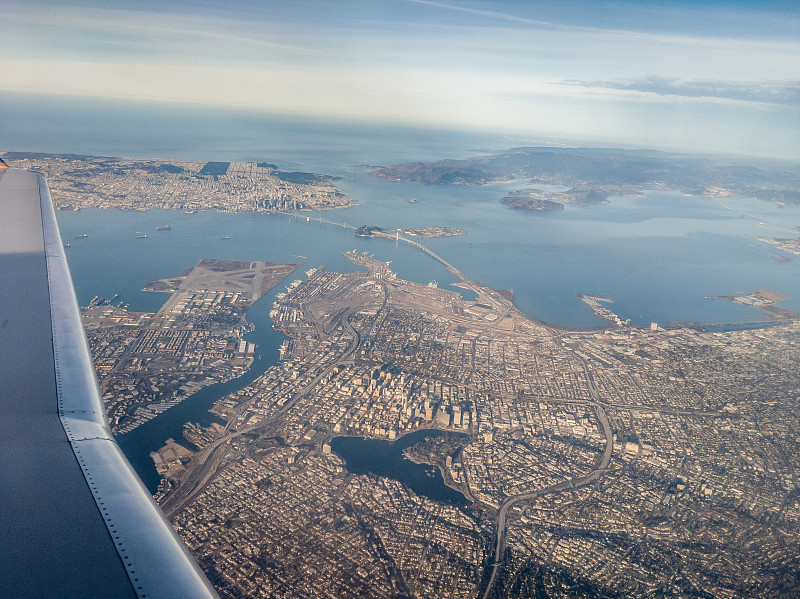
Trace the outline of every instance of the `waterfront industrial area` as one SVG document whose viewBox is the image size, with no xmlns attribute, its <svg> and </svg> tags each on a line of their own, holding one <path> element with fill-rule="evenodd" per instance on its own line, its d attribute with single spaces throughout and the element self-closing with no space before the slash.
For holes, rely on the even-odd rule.
<svg viewBox="0 0 800 599">
<path fill-rule="evenodd" d="M 242 338 L 251 328 L 243 316 L 248 308 L 298 267 L 300 263 L 276 263 L 205 260 L 173 278 L 150 282 L 144 289 L 155 292 L 171 292 L 170 297 L 156 314 L 131 312 L 124 306 L 97 297 L 83 312 L 82 318 L 93 355 L 93 359 L 111 428 L 115 434 L 123 434 L 150 420 L 205 386 L 234 378 L 244 373 L 252 365 L 255 346 Z"/>
<path fill-rule="evenodd" d="M 791 313 L 772 325 L 704 330 L 689 326 L 634 326 L 613 312 L 605 296 L 585 294 L 580 298 L 608 324 L 584 331 L 545 324 L 518 310 L 510 293 L 481 286 L 412 236 L 374 229 L 375 253 L 347 252 L 356 272 L 334 272 L 321 265 L 295 272 L 297 263 L 234 262 L 208 259 L 171 278 L 140 285 L 172 295 L 157 313 L 132 312 L 118 302 L 97 299 L 82 314 L 108 414 L 117 435 L 133 431 L 204 387 L 246 373 L 259 349 L 243 338 L 251 329 L 243 314 L 266 290 L 289 278 L 269 311 L 274 327 L 285 335 L 278 363 L 213 404 L 219 423 L 186 423 L 183 433 L 151 456 L 163 480 L 156 498 L 222 597 L 747 597 L 788 597 L 800 590 L 800 420 L 800 324 Z M 352 472 L 337 438 L 366 438 L 386 444 L 420 434 L 404 456 L 431 465 L 430 485 L 446 485 L 464 500 L 438 501 L 425 485 L 405 483 L 400 475 Z M 382 239 L 408 244 L 441 263 L 458 279 L 451 290 L 402 279 L 380 255 Z M 214 193 L 191 205 L 184 190 L 174 208 L 258 209 L 254 203 L 220 204 Z M 214 173 L 202 176 L 209 186 L 227 184 Z M 166 206 L 157 193 L 152 207 Z M 145 193 L 136 209 L 149 206 Z M 77 195 L 61 208 L 83 201 Z"/>
</svg>

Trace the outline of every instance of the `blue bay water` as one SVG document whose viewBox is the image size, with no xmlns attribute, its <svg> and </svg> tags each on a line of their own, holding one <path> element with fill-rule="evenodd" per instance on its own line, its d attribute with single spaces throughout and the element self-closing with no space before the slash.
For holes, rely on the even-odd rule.
<svg viewBox="0 0 800 599">
<path fill-rule="evenodd" d="M 456 158 L 536 141 L 470 132 L 415 129 L 317 120 L 202 107 L 7 94 L 0 115 L 4 149 L 15 150 L 211 160 L 266 160 L 288 170 L 306 170 L 348 177 L 338 182 L 359 206 L 324 214 L 332 220 L 388 227 L 438 225 L 464 228 L 468 236 L 425 240 L 426 244 L 473 279 L 492 287 L 513 290 L 519 307 L 536 318 L 568 326 L 602 325 L 573 295 L 577 293 L 600 293 L 615 299 L 614 311 L 638 324 L 678 321 L 719 322 L 760 319 L 759 313 L 726 302 L 706 300 L 706 296 L 746 293 L 766 287 L 793 297 L 782 305 L 800 310 L 800 259 L 786 264 L 774 260 L 782 251 L 755 240 L 755 236 L 796 237 L 791 227 L 800 225 L 800 209 L 743 199 L 720 202 L 687 198 L 672 192 L 649 192 L 645 198 L 614 198 L 608 206 L 567 206 L 563 212 L 527 212 L 508 209 L 496 200 L 525 182 L 484 187 L 409 185 L 372 177 L 362 165 L 389 164 L 405 161 Z M 353 270 L 338 253 L 354 247 L 375 252 L 376 258 L 391 260 L 400 277 L 446 285 L 454 280 L 443 268 L 406 247 L 395 247 L 382 240 L 357 240 L 334 227 L 292 228 L 280 217 L 199 213 L 194 215 L 81 211 L 75 215 L 59 213 L 59 223 L 78 232 L 98 227 L 92 237 L 71 244 L 71 263 L 81 298 L 119 293 L 141 309 L 153 309 L 164 297 L 145 297 L 137 291 L 148 279 L 172 275 L 206 256 L 284 260 L 296 255 L 308 256 L 303 265 Z M 180 223 L 169 235 L 135 241 L 133 233 L 163 222 Z"/>
<path fill-rule="evenodd" d="M 704 299 L 708 296 L 739 294 L 769 288 L 792 297 L 781 305 L 799 310 L 800 284 L 797 261 L 778 263 L 779 250 L 754 239 L 754 235 L 789 235 L 779 227 L 736 217 L 734 213 L 704 201 L 686 199 L 674 193 L 654 192 L 643 198 L 620 198 L 605 206 L 569 207 L 563 212 L 542 213 L 510 211 L 495 201 L 504 191 L 491 187 L 448 190 L 437 188 L 413 189 L 419 203 L 409 204 L 405 188 L 379 181 L 387 190 L 378 201 L 350 209 L 321 213 L 324 218 L 355 224 L 377 224 L 388 228 L 426 225 L 458 226 L 468 231 L 466 236 L 423 240 L 425 244 L 474 279 L 496 289 L 513 289 L 517 305 L 534 318 L 571 327 L 589 327 L 603 324 L 575 297 L 575 293 L 599 293 L 614 298 L 613 310 L 636 323 L 687 321 L 712 323 L 761 320 L 759 311 L 722 301 Z M 351 271 L 357 268 L 340 254 L 350 249 L 371 252 L 377 259 L 390 260 L 398 276 L 423 283 L 435 280 L 444 288 L 456 279 L 436 262 L 406 244 L 380 239 L 355 238 L 351 230 L 285 215 L 200 212 L 193 214 L 155 210 L 144 213 L 104 210 L 58 213 L 80 302 L 85 304 L 95 295 L 110 297 L 117 293 L 136 310 L 155 311 L 167 296 L 139 291 L 150 279 L 172 276 L 205 257 L 302 262 L 304 268 L 325 265 L 329 270 Z M 679 216 L 669 214 L 669 207 L 682 201 L 688 204 Z M 343 185 L 351 194 L 360 182 L 350 181 Z M 155 231 L 156 225 L 170 223 L 171 231 Z M 135 239 L 138 231 L 148 231 L 148 239 Z M 449 193 L 458 194 L 456 199 L 437 197 Z M 85 232 L 86 239 L 72 239 Z M 796 211 L 783 209 L 780 216 Z"/>
</svg>

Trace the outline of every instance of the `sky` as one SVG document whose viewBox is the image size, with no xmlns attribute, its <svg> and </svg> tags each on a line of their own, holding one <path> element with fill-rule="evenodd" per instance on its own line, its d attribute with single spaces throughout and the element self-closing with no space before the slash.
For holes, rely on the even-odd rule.
<svg viewBox="0 0 800 599">
<path fill-rule="evenodd" d="M 384 122 L 388 124 L 530 134 L 624 145 L 800 158 L 800 5 L 795 1 L 611 1 L 507 2 L 501 1 L 373 0 L 221 2 L 193 1 L 151 2 L 5 0 L 0 28 L 0 111 L 4 94 L 21 92 L 246 108 L 267 113 Z"/>
</svg>

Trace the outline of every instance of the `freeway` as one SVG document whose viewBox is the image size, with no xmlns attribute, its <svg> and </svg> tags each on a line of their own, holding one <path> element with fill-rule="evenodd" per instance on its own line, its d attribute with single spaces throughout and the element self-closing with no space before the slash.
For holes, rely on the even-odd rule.
<svg viewBox="0 0 800 599">
<path fill-rule="evenodd" d="M 232 426 L 237 420 L 236 416 L 231 418 L 225 428 L 225 434 L 203 449 L 193 457 L 178 487 L 173 490 L 161 505 L 162 510 L 168 518 L 172 518 L 186 505 L 191 501 L 209 484 L 224 465 L 224 458 L 229 454 L 231 442 L 238 437 L 246 433 L 254 432 L 259 429 L 266 434 L 273 434 L 282 417 L 297 403 L 302 399 L 327 375 L 337 366 L 349 360 L 361 342 L 360 334 L 351 326 L 350 319 L 360 309 L 352 306 L 338 316 L 342 325 L 353 338 L 343 353 L 329 366 L 320 372 L 300 389 L 282 408 L 269 418 L 238 431 L 232 430 Z M 237 414 L 243 412 L 246 406 L 240 406 Z"/>
<path fill-rule="evenodd" d="M 203 490 L 218 471 L 221 463 L 228 451 L 231 441 L 242 433 L 229 433 L 207 446 L 194 456 L 189 466 L 189 470 L 178 488 L 173 491 L 162 504 L 161 509 L 169 520 Z"/>
<path fill-rule="evenodd" d="M 497 532 L 492 573 L 482 598 L 488 599 L 495 582 L 499 568 L 502 564 L 502 558 L 505 545 L 508 511 L 520 502 L 532 500 L 546 494 L 576 489 L 592 482 L 597 479 L 606 472 L 610 461 L 613 449 L 613 437 L 611 427 L 605 412 L 598 402 L 599 398 L 596 388 L 585 361 L 582 361 L 589 385 L 589 389 L 593 399 L 592 404 L 606 440 L 605 450 L 595 469 L 585 475 L 566 480 L 558 483 L 509 497 L 501 505 L 498 513 Z"/>
</svg>

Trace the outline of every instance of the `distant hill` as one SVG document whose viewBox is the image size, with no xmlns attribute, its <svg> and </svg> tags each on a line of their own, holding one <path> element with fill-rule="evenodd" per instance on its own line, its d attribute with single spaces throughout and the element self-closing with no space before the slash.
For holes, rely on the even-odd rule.
<svg viewBox="0 0 800 599">
<path fill-rule="evenodd" d="M 430 185 L 454 184 L 480 185 L 503 181 L 524 180 L 533 183 L 565 185 L 575 195 L 591 202 L 605 199 L 608 195 L 633 193 L 648 189 L 675 189 L 690 195 L 706 197 L 751 196 L 770 201 L 800 205 L 800 165 L 793 163 L 742 158 L 697 156 L 649 150 L 634 150 L 582 148 L 520 147 L 492 154 L 457 160 L 443 160 L 432 162 L 412 162 L 374 169 L 371 173 L 391 180 Z"/>
</svg>

